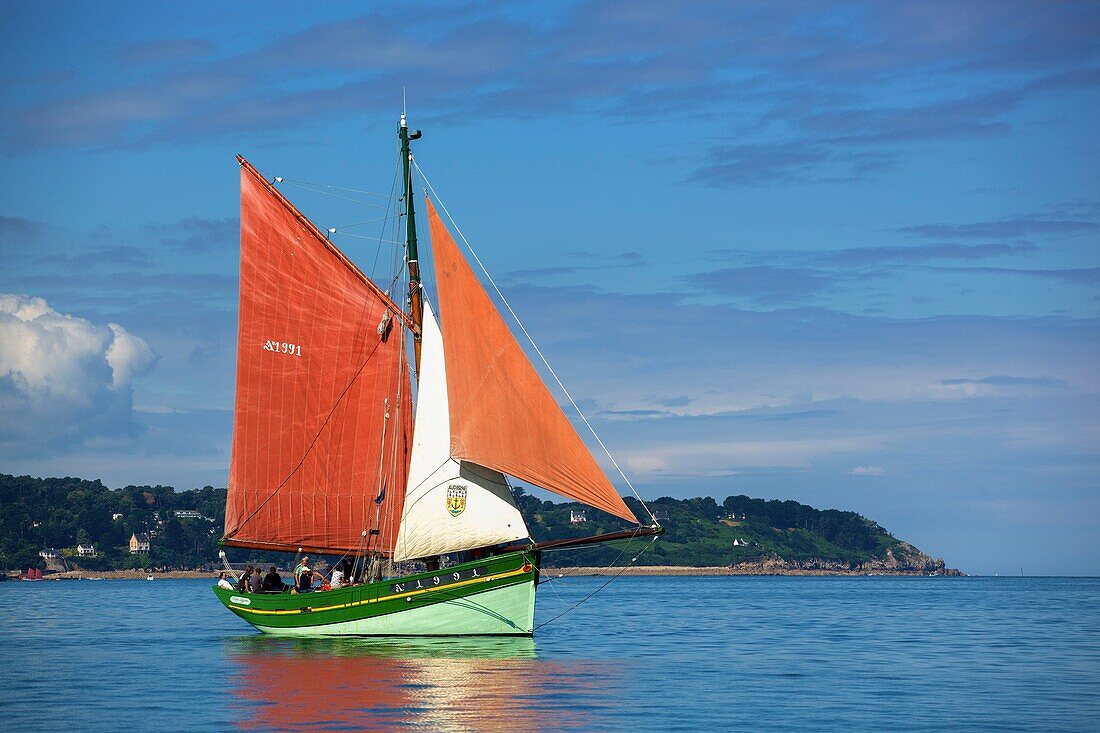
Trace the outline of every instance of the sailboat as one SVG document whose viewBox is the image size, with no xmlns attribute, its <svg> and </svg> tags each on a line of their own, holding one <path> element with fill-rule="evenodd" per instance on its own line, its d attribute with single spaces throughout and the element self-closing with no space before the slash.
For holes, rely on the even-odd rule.
<svg viewBox="0 0 1100 733">
<path fill-rule="evenodd" d="M 358 635 L 532 635 L 541 555 L 547 549 L 659 535 L 659 524 L 642 524 L 608 479 L 522 349 L 429 199 L 425 198 L 437 292 L 434 305 L 426 296 L 420 273 L 410 143 L 422 136 L 402 116 L 398 130 L 403 187 L 399 208 L 404 224 L 402 283 L 383 291 L 276 187 L 240 155 L 241 212 L 239 318 L 235 411 L 223 546 L 341 557 L 351 565 L 351 586 L 300 593 L 247 593 L 213 587 L 226 608 L 264 633 L 295 636 Z M 594 507 L 630 523 L 631 528 L 590 537 L 534 543 L 513 498 L 508 476 Z"/>
</svg>

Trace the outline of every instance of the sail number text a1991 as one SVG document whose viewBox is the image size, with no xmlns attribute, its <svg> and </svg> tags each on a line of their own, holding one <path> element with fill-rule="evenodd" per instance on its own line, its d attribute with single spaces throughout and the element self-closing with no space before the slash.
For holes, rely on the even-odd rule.
<svg viewBox="0 0 1100 733">
<path fill-rule="evenodd" d="M 278 341 L 266 340 L 263 346 L 263 350 L 279 353 L 301 357 L 301 345 Z"/>
</svg>

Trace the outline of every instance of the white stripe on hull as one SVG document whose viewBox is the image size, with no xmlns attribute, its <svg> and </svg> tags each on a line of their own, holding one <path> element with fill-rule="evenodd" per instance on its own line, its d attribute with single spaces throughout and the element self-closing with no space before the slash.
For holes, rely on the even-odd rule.
<svg viewBox="0 0 1100 733">
<path fill-rule="evenodd" d="M 528 635 L 533 633 L 535 594 L 534 580 L 480 593 L 466 597 L 418 607 L 414 603 L 406 610 L 379 616 L 324 625 L 282 628 L 253 623 L 261 632 L 282 636 L 384 635 L 401 636 L 478 635 Z"/>
</svg>

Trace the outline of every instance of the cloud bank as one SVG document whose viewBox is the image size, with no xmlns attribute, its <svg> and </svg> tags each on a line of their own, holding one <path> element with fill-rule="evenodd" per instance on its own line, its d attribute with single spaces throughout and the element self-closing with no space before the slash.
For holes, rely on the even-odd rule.
<svg viewBox="0 0 1100 733">
<path fill-rule="evenodd" d="M 54 310 L 44 299 L 25 295 L 0 294 L 0 458 L 47 454 L 53 450 L 116 444 L 134 438 L 140 430 L 133 418 L 133 381 L 149 372 L 158 357 L 145 341 L 114 322 L 102 325 Z"/>
</svg>

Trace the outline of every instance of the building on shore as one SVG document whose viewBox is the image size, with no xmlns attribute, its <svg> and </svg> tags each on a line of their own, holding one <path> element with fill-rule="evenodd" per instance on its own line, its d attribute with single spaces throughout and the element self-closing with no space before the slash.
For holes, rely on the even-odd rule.
<svg viewBox="0 0 1100 733">
<path fill-rule="evenodd" d="M 86 544 L 78 544 L 76 549 L 77 551 L 77 555 L 81 557 L 96 557 L 97 553 L 93 543 L 88 543 Z"/>
<path fill-rule="evenodd" d="M 586 512 L 583 510 L 571 510 L 570 515 L 570 522 L 573 524 L 584 523 L 587 521 L 586 516 Z"/>
<path fill-rule="evenodd" d="M 148 553 L 150 549 L 150 536 L 145 533 L 133 533 L 129 543 L 129 548 L 130 554 Z"/>
<path fill-rule="evenodd" d="M 173 513 L 177 519 L 202 519 L 210 522 L 215 521 L 207 517 L 197 510 L 175 510 Z"/>
<path fill-rule="evenodd" d="M 44 548 L 38 553 L 45 563 L 48 571 L 57 572 L 64 572 L 67 568 L 64 558 L 60 550 L 53 548 Z"/>
</svg>

